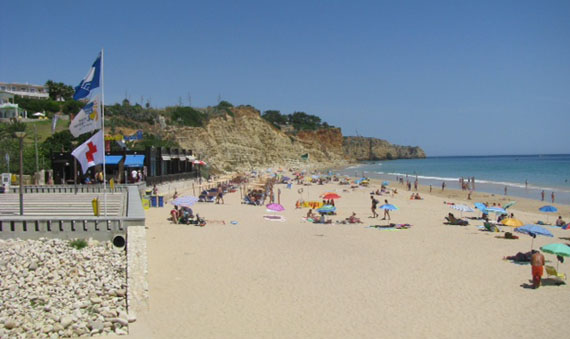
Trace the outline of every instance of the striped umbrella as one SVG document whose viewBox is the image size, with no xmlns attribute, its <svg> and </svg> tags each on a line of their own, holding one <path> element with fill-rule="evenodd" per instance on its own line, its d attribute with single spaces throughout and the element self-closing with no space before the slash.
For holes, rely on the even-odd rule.
<svg viewBox="0 0 570 339">
<path fill-rule="evenodd" d="M 451 205 L 451 209 L 452 208 L 456 210 L 459 210 L 461 213 L 461 217 L 463 212 L 474 212 L 474 210 L 468 206 L 460 204 L 455 204 L 457 205 Z"/>
</svg>

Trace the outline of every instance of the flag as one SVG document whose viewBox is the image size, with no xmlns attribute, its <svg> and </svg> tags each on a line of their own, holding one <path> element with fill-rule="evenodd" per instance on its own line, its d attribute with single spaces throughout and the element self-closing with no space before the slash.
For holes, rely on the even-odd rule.
<svg viewBox="0 0 570 339">
<path fill-rule="evenodd" d="M 75 100 L 79 100 L 86 97 L 90 95 L 91 91 L 99 87 L 100 83 L 101 63 L 101 55 L 100 53 L 87 74 L 83 80 L 79 84 L 75 89 L 75 92 L 73 98 Z"/>
<path fill-rule="evenodd" d="M 58 114 L 54 114 L 52 120 L 52 134 L 54 134 L 56 129 L 57 123 L 57 119 L 58 121 L 59 116 Z"/>
<path fill-rule="evenodd" d="M 69 129 L 73 136 L 77 137 L 81 134 L 96 130 L 101 128 L 100 101 L 100 96 L 96 94 L 74 118 L 71 123 Z"/>
<path fill-rule="evenodd" d="M 88 168 L 99 164 L 103 163 L 104 157 L 104 150 L 103 131 L 101 130 L 90 138 L 82 144 L 75 149 L 72 154 L 77 160 L 81 164 L 83 175 L 87 172 Z"/>
</svg>

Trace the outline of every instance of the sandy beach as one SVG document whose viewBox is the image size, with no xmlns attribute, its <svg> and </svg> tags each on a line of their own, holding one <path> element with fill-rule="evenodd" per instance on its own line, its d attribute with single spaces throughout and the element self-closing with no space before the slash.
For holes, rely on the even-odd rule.
<svg viewBox="0 0 570 339">
<path fill-rule="evenodd" d="M 525 223 L 548 219 L 538 208 L 546 203 L 474 192 L 473 201 L 466 201 L 466 192 L 435 190 L 430 195 L 427 187 L 419 187 L 423 200 L 409 200 L 410 193 L 397 183 L 398 195 L 377 197 L 382 203 L 385 198 L 400 209 L 391 213 L 391 223 L 412 223 L 411 229 L 385 230 L 367 227 L 389 222 L 371 218 L 369 193 L 379 185 L 345 191 L 348 187 L 333 184 L 304 186 L 300 195 L 296 184 L 290 190 L 281 184 L 281 203 L 287 210 L 276 214 L 286 217 L 286 222 L 267 221 L 262 216 L 269 214 L 265 208 L 241 204 L 240 191 L 225 195 L 225 204 L 199 203 L 192 209 L 209 221 L 205 227 L 172 224 L 167 219 L 171 205 L 147 210 L 147 238 L 149 262 L 149 306 L 130 327 L 130 338 L 337 338 L 428 337 L 531 338 L 539 336 L 562 337 L 570 330 L 565 310 L 570 296 L 569 285 L 555 286 L 552 279 L 544 279 L 541 289 L 531 289 L 531 268 L 501 259 L 505 256 L 530 251 L 531 237 L 523 234 L 516 240 L 496 238 L 504 233 L 481 232 L 482 221 L 471 221 L 467 227 L 443 225 L 444 218 L 450 211 L 459 214 L 443 201 L 471 204 L 476 201 L 501 202 L 516 200 L 517 204 L 508 210 Z M 301 196 L 305 200 L 319 200 L 318 195 L 330 191 L 343 196 L 336 203 L 338 215 L 330 217 L 333 221 L 345 219 L 354 211 L 364 224 L 314 224 L 303 221 L 308 209 L 295 209 L 295 203 Z M 555 238 L 536 237 L 533 248 L 556 242 L 570 243 L 570 231 L 549 227 Z M 547 216 L 551 224 L 560 213 L 567 222 L 570 217 L 570 206 L 554 204 L 560 212 Z M 545 254 L 548 264 L 556 266 L 556 256 Z M 559 265 L 559 271 L 570 273 L 568 261 Z M 478 211 L 463 216 L 480 216 Z M 193 194 L 190 189 L 181 194 Z"/>
</svg>

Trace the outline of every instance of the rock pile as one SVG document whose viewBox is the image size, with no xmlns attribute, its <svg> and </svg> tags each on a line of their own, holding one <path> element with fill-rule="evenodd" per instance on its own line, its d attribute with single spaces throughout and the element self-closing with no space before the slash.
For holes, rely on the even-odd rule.
<svg viewBox="0 0 570 339">
<path fill-rule="evenodd" d="M 67 337 L 114 333 L 120 335 L 128 333 L 128 323 L 135 320 L 129 318 L 126 309 L 126 251 L 114 248 L 110 242 L 104 243 L 90 241 L 88 246 L 79 250 L 71 246 L 69 241 L 57 239 L 23 240 L 0 240 L 0 338 L 17 337 Z"/>
</svg>

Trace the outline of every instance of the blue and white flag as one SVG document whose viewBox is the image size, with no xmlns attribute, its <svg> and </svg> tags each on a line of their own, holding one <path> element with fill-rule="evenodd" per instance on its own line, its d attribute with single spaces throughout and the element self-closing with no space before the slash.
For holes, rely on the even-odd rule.
<svg viewBox="0 0 570 339">
<path fill-rule="evenodd" d="M 100 96 L 95 94 L 91 99 L 81 110 L 74 118 L 71 123 L 69 129 L 73 136 L 77 137 L 82 134 L 102 128 L 101 127 L 101 117 Z"/>
<path fill-rule="evenodd" d="M 100 85 L 101 61 L 101 53 L 99 55 L 93 64 L 89 71 L 85 77 L 75 89 L 75 92 L 73 98 L 75 100 L 79 100 L 86 97 L 90 95 L 91 91 L 99 87 Z"/>
</svg>

